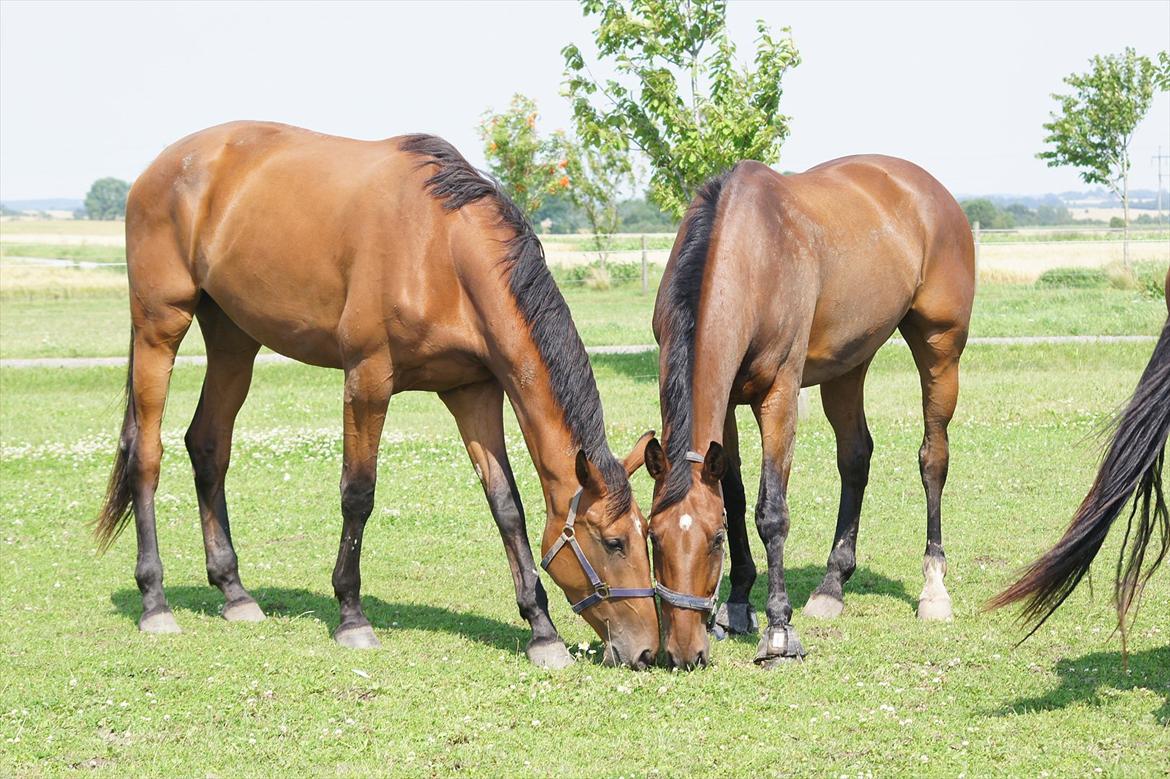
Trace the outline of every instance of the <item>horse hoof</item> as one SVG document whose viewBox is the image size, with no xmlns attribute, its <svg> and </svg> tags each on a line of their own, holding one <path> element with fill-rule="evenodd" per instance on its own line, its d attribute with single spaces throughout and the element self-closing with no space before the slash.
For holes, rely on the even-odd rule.
<svg viewBox="0 0 1170 779">
<path fill-rule="evenodd" d="M 174 617 L 172 612 L 169 610 L 159 611 L 149 615 L 145 615 L 140 619 L 139 628 L 141 632 L 153 634 L 171 634 L 180 633 L 181 630 Z"/>
<path fill-rule="evenodd" d="M 749 603 L 733 603 L 729 602 L 721 605 L 716 614 L 715 624 L 722 627 L 730 634 L 740 635 L 758 632 L 758 622 L 754 611 Z"/>
<path fill-rule="evenodd" d="M 937 621 L 950 621 L 953 619 L 952 604 L 950 598 L 920 599 L 917 612 L 918 618 L 922 620 Z"/>
<path fill-rule="evenodd" d="M 374 649 L 382 646 L 369 625 L 364 625 L 338 630 L 334 635 L 334 640 L 340 645 L 352 649 Z"/>
<path fill-rule="evenodd" d="M 801 662 L 804 658 L 801 656 L 775 656 L 756 661 L 756 665 L 763 670 L 772 670 Z"/>
<path fill-rule="evenodd" d="M 821 619 L 830 619 L 838 617 L 843 611 L 844 605 L 843 601 L 822 593 L 813 593 L 803 610 L 804 616 Z"/>
<path fill-rule="evenodd" d="M 761 637 L 754 660 L 756 664 L 769 670 L 793 660 L 801 660 L 806 653 L 792 625 L 781 625 L 779 626 L 769 626 Z"/>
<path fill-rule="evenodd" d="M 222 613 L 222 617 L 229 622 L 259 622 L 265 620 L 265 615 L 258 605 L 254 600 L 243 600 L 225 606 Z"/>
<path fill-rule="evenodd" d="M 531 663 L 541 668 L 553 670 L 559 670 L 570 666 L 575 662 L 562 641 L 546 641 L 538 644 L 529 644 L 526 649 L 526 655 Z"/>
</svg>

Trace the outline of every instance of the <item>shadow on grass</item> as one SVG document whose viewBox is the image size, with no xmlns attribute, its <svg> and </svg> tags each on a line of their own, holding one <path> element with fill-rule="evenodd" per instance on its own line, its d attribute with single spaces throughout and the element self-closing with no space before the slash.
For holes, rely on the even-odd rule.
<svg viewBox="0 0 1170 779">
<path fill-rule="evenodd" d="M 363 595 L 362 600 L 363 609 L 373 628 L 381 630 L 413 629 L 451 633 L 497 649 L 522 652 L 531 636 L 529 629 L 471 613 L 453 611 L 445 608 L 414 603 L 384 601 L 373 595 Z M 250 592 L 268 616 L 296 617 L 311 614 L 327 625 L 331 635 L 339 623 L 338 604 L 333 597 L 301 589 L 261 587 Z M 177 586 L 166 588 L 167 599 L 174 610 L 183 609 L 218 617 L 224 601 L 218 590 L 211 587 Z M 110 599 L 117 611 L 136 623 L 142 613 L 141 596 L 136 588 L 116 591 Z"/>
<path fill-rule="evenodd" d="M 1098 705 L 1102 699 L 1101 690 L 1128 691 L 1142 689 L 1161 697 L 1161 705 L 1154 715 L 1160 724 L 1170 726 L 1170 645 L 1129 654 L 1127 674 L 1124 670 L 1120 651 L 1104 651 L 1058 661 L 1054 670 L 1061 678 L 1059 686 L 1044 695 L 1016 700 L 997 712 L 1000 716 L 1038 711 L 1054 711 L 1076 704 Z"/>
<path fill-rule="evenodd" d="M 847 610 L 850 598 L 864 594 L 888 596 L 902 601 L 915 610 L 918 604 L 917 596 L 907 590 L 905 582 L 893 579 L 865 567 L 858 567 L 846 585 L 844 594 Z M 816 565 L 808 565 L 797 568 L 788 568 L 785 572 L 785 580 L 794 615 L 799 615 L 809 597 L 824 577 L 825 567 Z M 749 599 L 757 614 L 762 629 L 766 621 L 765 611 L 768 589 L 767 570 L 760 569 Z M 720 601 L 725 600 L 730 591 L 730 578 L 726 573 L 720 588 Z M 733 640 L 754 643 L 760 639 L 757 634 L 729 636 Z"/>
</svg>

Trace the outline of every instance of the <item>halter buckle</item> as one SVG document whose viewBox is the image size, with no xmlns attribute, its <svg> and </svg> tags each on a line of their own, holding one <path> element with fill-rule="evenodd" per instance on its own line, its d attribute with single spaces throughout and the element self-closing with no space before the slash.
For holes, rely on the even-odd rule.
<svg viewBox="0 0 1170 779">
<path fill-rule="evenodd" d="M 594 592 L 600 596 L 604 600 L 610 598 L 610 587 L 605 581 L 601 581 L 594 585 Z"/>
</svg>

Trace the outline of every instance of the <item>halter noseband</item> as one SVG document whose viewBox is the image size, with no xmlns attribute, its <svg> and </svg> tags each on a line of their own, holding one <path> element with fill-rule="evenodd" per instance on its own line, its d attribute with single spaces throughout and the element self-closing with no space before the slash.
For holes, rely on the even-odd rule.
<svg viewBox="0 0 1170 779">
<path fill-rule="evenodd" d="M 676 607 L 703 612 L 714 612 L 718 601 L 718 595 L 724 568 L 724 555 L 721 554 L 719 571 L 716 581 L 715 589 L 710 596 L 706 597 L 685 594 L 669 589 L 655 580 L 654 585 L 654 592 L 665 601 Z M 694 451 L 687 451 L 685 458 L 688 462 L 702 464 L 705 460 L 702 455 Z M 726 510 L 724 513 L 726 523 Z"/>
<path fill-rule="evenodd" d="M 576 603 L 571 604 L 572 610 L 578 614 L 604 600 L 645 597 L 654 598 L 655 588 L 611 588 L 602 580 L 589 562 L 575 537 L 575 521 L 582 492 L 579 488 L 571 500 L 565 526 L 557 540 L 541 560 L 541 566 L 547 571 L 551 562 L 564 546 L 568 545 L 573 551 L 593 590 L 591 594 Z"/>
</svg>

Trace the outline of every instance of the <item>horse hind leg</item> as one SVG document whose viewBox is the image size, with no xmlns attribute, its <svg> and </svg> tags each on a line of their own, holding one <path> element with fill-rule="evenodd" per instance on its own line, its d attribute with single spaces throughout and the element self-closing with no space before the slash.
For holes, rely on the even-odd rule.
<svg viewBox="0 0 1170 779">
<path fill-rule="evenodd" d="M 256 622 L 264 619 L 263 612 L 241 583 L 238 570 L 238 559 L 232 543 L 225 493 L 225 479 L 229 464 L 234 422 L 249 390 L 253 367 L 259 344 L 233 323 L 211 298 L 204 296 L 195 312 L 207 347 L 207 370 L 198 406 L 185 438 L 193 469 L 204 542 L 208 582 L 221 590 L 225 598 L 223 617 L 229 621 Z"/>
<path fill-rule="evenodd" d="M 158 485 L 162 455 L 161 424 L 175 357 L 180 344 L 190 325 L 198 297 L 198 290 L 186 269 L 176 261 L 169 266 L 155 264 L 131 273 L 131 308 L 133 333 L 127 415 L 123 431 L 123 448 L 137 538 L 136 581 L 142 595 L 143 613 L 138 626 L 143 632 L 154 633 L 180 632 L 165 596 L 163 586 L 163 570 L 158 548 L 154 497 Z M 139 283 L 142 275 L 149 275 L 148 284 Z"/>
<path fill-rule="evenodd" d="M 934 319 L 912 309 L 899 327 L 912 352 L 919 373 L 923 399 L 924 437 L 919 454 L 920 472 L 926 495 L 927 511 L 926 549 L 923 562 L 924 588 L 919 600 L 918 617 L 927 620 L 950 620 L 953 614 L 951 600 L 944 584 L 947 565 L 942 543 L 941 522 L 941 497 L 947 476 L 949 461 L 948 425 L 955 411 L 959 387 L 959 362 L 967 332 L 966 323 Z"/>
<path fill-rule="evenodd" d="M 824 579 L 811 596 L 804 609 L 805 616 L 833 619 L 843 611 L 843 587 L 856 569 L 856 546 L 863 495 L 867 485 L 873 444 L 866 421 L 863 404 L 863 386 L 869 363 L 867 361 L 848 373 L 822 385 L 821 390 L 822 405 L 836 436 L 837 461 L 841 482 L 841 492 L 835 533 Z"/>
</svg>

